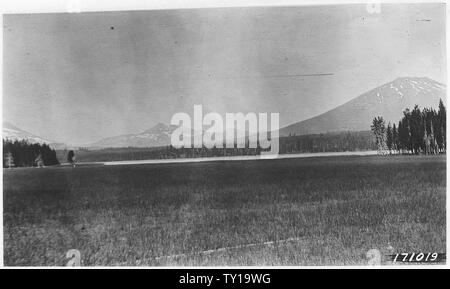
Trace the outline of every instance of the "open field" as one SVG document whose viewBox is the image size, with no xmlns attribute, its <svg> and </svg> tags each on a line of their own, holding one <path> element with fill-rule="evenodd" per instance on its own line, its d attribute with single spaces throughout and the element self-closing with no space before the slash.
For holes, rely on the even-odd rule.
<svg viewBox="0 0 450 289">
<path fill-rule="evenodd" d="M 314 158 L 246 161 L 102 166 L 4 169 L 4 265 L 64 265 L 67 261 L 65 254 L 70 249 L 80 250 L 83 265 L 338 265 L 352 265 L 367 264 L 366 251 L 376 248 L 386 255 L 390 244 L 396 252 L 445 252 L 446 188 L 446 156 L 342 156 Z M 196 254 L 198 252 L 228 247 L 233 248 Z M 260 244 L 287 238 L 287 242 Z"/>
</svg>

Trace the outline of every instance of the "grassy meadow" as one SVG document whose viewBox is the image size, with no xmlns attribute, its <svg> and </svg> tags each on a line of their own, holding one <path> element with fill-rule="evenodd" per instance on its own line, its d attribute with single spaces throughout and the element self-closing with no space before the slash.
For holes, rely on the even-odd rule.
<svg viewBox="0 0 450 289">
<path fill-rule="evenodd" d="M 366 251 L 377 248 L 383 255 L 395 252 L 445 252 L 446 221 L 446 156 L 430 156 L 346 157 L 294 159 L 146 165 L 61 167 L 4 169 L 4 263 L 10 266 L 62 266 L 66 264 L 66 251 L 77 248 L 81 254 L 82 265 L 162 266 L 301 265 L 367 265 Z M 234 248 L 198 254 L 198 252 L 226 247 Z M 260 243 L 297 238 L 293 241 L 267 244 Z M 256 244 L 251 246 L 239 247 L 247 244 Z"/>
</svg>

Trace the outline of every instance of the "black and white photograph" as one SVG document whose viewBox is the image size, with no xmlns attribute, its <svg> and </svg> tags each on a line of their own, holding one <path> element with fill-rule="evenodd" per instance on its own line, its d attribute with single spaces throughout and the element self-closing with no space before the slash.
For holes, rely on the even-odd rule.
<svg viewBox="0 0 450 289">
<path fill-rule="evenodd" d="M 446 172 L 446 96 L 447 86 L 446 2 L 348 3 L 265 5 L 202 7 L 164 7 L 156 9 L 87 10 L 77 1 L 66 1 L 74 10 L 2 13 L 2 158 L 3 168 L 2 203 L 3 265 L 7 267 L 144 267 L 186 268 L 259 267 L 360 267 L 381 268 L 446 266 L 447 201 Z M 178 283 L 204 282 L 181 276 Z M 257 276 L 259 282 L 270 281 L 269 276 Z"/>
</svg>

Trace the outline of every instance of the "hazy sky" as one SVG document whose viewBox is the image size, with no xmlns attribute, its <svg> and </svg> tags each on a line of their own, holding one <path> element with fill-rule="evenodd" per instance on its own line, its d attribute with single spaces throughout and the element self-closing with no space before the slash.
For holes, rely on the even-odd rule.
<svg viewBox="0 0 450 289">
<path fill-rule="evenodd" d="M 86 144 L 109 136 L 141 132 L 160 122 L 168 124 L 173 113 L 181 111 L 193 115 L 193 104 L 203 104 L 205 110 L 218 112 L 224 116 L 226 112 L 280 112 L 280 126 L 312 117 L 333 108 L 375 87 L 403 76 L 426 76 L 443 83 L 446 79 L 445 32 L 445 6 L 441 4 L 411 4 L 381 5 L 381 13 L 369 14 L 365 5 L 309 6 L 278 8 L 233 8 L 100 13 L 4 15 L 3 119 L 25 130 L 46 138 L 71 144 Z M 326 74 L 315 76 L 300 75 Z"/>
</svg>

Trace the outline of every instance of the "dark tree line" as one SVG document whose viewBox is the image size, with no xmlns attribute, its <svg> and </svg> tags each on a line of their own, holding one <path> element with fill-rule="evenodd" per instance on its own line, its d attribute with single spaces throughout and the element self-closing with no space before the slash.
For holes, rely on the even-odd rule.
<svg viewBox="0 0 450 289">
<path fill-rule="evenodd" d="M 370 131 L 363 131 L 353 132 L 347 131 L 349 132 L 344 132 L 320 134 L 303 135 L 284 137 L 280 138 L 280 154 L 291 153 L 303 153 L 326 152 L 335 152 L 356 151 L 373 150 L 375 147 Z"/>
<path fill-rule="evenodd" d="M 209 149 L 205 147 L 199 148 L 175 148 L 171 146 L 143 148 L 130 147 L 126 148 L 108 148 L 97 150 L 82 149 L 75 152 L 78 161 L 82 162 L 134 160 L 161 159 L 189 158 L 206 157 L 245 156 L 260 155 L 262 151 L 267 151 L 271 149 L 262 149 L 258 144 L 257 148 L 248 148 L 248 143 L 246 148 L 220 148 L 214 147 Z M 306 135 L 283 137 L 279 138 L 279 154 L 289 153 L 324 152 L 337 152 L 348 151 L 371 150 L 376 149 L 370 131 L 363 131 L 359 132 L 346 132 Z M 69 152 L 62 150 L 56 151 L 60 160 L 66 160 Z"/>
<path fill-rule="evenodd" d="M 262 151 L 270 149 L 252 148 L 215 148 L 217 147 L 209 148 L 204 147 L 200 148 L 175 148 L 169 145 L 170 146 L 159 147 L 137 148 L 138 147 L 116 148 L 106 148 L 98 150 L 94 150 L 84 149 L 73 152 L 76 157 L 78 162 L 96 162 L 111 161 L 134 160 L 163 159 L 188 158 L 209 157 L 232 156 L 259 155 Z M 62 160 L 66 160 L 70 163 L 68 151 L 63 150 L 57 151 L 57 156 Z"/>
<path fill-rule="evenodd" d="M 56 154 L 55 150 L 51 149 L 48 144 L 30 143 L 25 140 L 17 141 L 19 140 L 13 140 L 3 139 L 3 167 L 27 167 L 31 166 L 54 165 L 59 164 Z"/>
<path fill-rule="evenodd" d="M 374 135 L 378 150 L 381 154 L 394 152 L 401 153 L 406 153 L 417 154 L 421 153 L 428 154 L 436 154 L 446 152 L 446 109 L 441 99 L 439 103 L 438 111 L 432 108 L 424 108 L 422 111 L 417 105 L 411 110 L 406 108 L 403 112 L 403 116 L 397 125 L 388 123 L 387 127 L 382 117 L 378 117 L 374 118 L 371 128 Z"/>
</svg>

